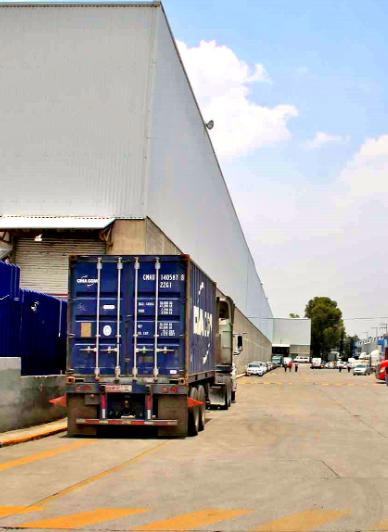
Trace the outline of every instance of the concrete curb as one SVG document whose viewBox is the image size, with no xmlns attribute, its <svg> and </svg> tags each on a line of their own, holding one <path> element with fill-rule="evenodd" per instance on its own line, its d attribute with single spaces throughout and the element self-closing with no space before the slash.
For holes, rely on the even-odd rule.
<svg viewBox="0 0 388 532">
<path fill-rule="evenodd" d="M 0 448 L 39 439 L 53 435 L 67 430 L 67 419 L 63 419 L 58 421 L 24 429 L 7 432 L 0 434 Z"/>
</svg>

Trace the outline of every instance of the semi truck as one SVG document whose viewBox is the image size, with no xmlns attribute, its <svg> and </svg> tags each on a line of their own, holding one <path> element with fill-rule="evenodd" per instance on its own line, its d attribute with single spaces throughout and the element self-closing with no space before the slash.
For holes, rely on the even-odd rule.
<svg viewBox="0 0 388 532">
<path fill-rule="evenodd" d="M 216 284 L 186 255 L 163 255 L 123 256 L 106 255 L 102 256 L 70 256 L 69 273 L 67 383 L 68 431 L 69 436 L 96 435 L 101 427 L 153 427 L 161 437 L 183 437 L 196 434 L 205 428 L 205 408 L 219 406 L 227 409 L 236 398 L 236 383 L 233 359 L 242 349 L 243 336 L 234 332 L 234 303 L 229 297 L 217 296 Z"/>
</svg>

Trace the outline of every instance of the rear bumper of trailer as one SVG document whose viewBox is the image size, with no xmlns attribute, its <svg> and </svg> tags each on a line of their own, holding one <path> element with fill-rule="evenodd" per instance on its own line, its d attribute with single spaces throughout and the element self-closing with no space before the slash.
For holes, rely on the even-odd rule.
<svg viewBox="0 0 388 532">
<path fill-rule="evenodd" d="M 85 418 L 77 418 L 76 421 L 77 425 L 105 426 L 140 426 L 163 427 L 174 427 L 178 425 L 178 420 L 172 419 L 153 419 L 149 420 L 137 419 L 107 419 Z"/>
</svg>

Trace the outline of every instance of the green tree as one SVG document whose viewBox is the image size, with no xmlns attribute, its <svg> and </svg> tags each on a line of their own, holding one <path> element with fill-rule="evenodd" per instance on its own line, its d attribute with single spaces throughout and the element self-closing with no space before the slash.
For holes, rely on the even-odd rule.
<svg viewBox="0 0 388 532">
<path fill-rule="evenodd" d="M 338 307 L 337 303 L 328 297 L 315 297 L 307 303 L 305 310 L 305 316 L 311 319 L 311 348 L 314 356 L 325 358 L 331 349 L 338 347 L 345 333 L 341 310 Z"/>
<path fill-rule="evenodd" d="M 289 317 L 292 318 L 300 318 L 300 315 L 296 313 L 289 313 Z"/>
</svg>

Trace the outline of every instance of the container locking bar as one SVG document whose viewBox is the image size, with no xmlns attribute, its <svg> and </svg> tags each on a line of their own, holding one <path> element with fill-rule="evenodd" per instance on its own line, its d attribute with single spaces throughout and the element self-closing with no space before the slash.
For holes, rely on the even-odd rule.
<svg viewBox="0 0 388 532">
<path fill-rule="evenodd" d="M 139 270 L 140 266 L 138 257 L 136 257 L 134 266 L 135 278 L 135 283 L 134 306 L 134 335 L 133 333 L 134 341 L 134 346 L 133 365 L 132 374 L 135 379 L 138 373 L 137 364 L 137 352 L 139 351 L 137 348 L 137 341 L 138 333 L 137 329 L 138 325 L 137 326 L 138 318 L 138 284 Z"/>
<path fill-rule="evenodd" d="M 102 263 L 102 259 L 99 257 L 97 260 L 97 289 L 96 312 L 96 345 L 95 350 L 96 354 L 95 359 L 95 376 L 98 380 L 100 374 L 99 361 L 99 351 L 100 329 L 100 309 L 101 287 L 101 277 Z"/>
<path fill-rule="evenodd" d="M 158 364 L 158 328 L 159 294 L 159 277 L 160 263 L 159 258 L 156 258 L 155 265 L 155 318 L 154 341 L 154 364 L 153 375 L 155 379 L 157 378 L 159 373 Z"/>
<path fill-rule="evenodd" d="M 117 314 L 116 337 L 116 356 L 115 377 L 117 380 L 120 376 L 120 345 L 121 337 L 120 332 L 121 310 L 121 278 L 123 266 L 122 259 L 120 256 L 117 263 Z"/>
</svg>

